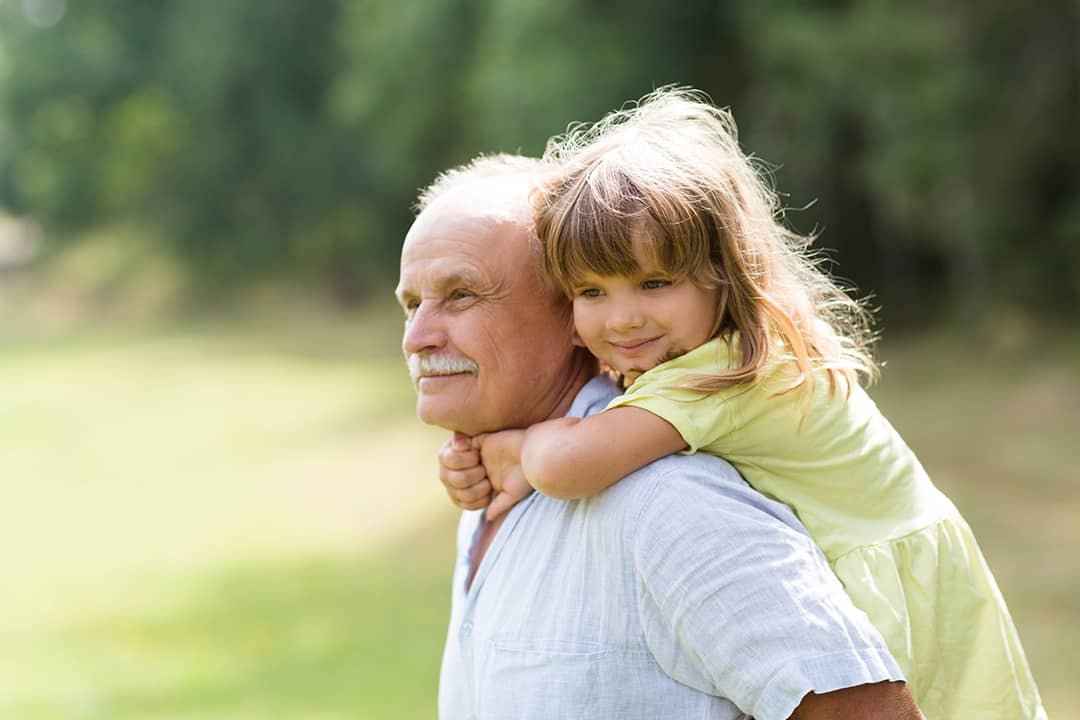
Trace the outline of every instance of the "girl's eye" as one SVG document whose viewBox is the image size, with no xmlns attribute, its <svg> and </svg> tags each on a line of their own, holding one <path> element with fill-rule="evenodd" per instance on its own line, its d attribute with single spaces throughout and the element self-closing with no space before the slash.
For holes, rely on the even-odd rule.
<svg viewBox="0 0 1080 720">
<path fill-rule="evenodd" d="M 642 288 L 648 290 L 659 289 L 667 286 L 671 284 L 670 281 L 662 279 L 651 279 L 643 282 L 642 284 Z"/>
<path fill-rule="evenodd" d="M 593 298 L 600 297 L 602 293 L 600 289 L 596 288 L 584 288 L 578 292 L 578 296 L 589 298 Z"/>
</svg>

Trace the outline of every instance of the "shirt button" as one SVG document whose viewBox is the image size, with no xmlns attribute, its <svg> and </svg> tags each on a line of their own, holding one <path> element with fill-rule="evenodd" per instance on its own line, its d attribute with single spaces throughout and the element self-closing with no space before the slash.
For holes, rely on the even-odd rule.
<svg viewBox="0 0 1080 720">
<path fill-rule="evenodd" d="M 471 622 L 466 621 L 462 624 L 461 628 L 460 633 L 462 637 L 469 637 L 472 632 L 473 626 Z"/>
</svg>

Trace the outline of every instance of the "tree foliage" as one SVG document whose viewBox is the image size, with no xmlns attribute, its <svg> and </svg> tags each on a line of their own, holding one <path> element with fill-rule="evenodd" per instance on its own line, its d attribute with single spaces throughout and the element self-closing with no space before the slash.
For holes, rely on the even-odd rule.
<svg viewBox="0 0 1080 720">
<path fill-rule="evenodd" d="M 976 315 L 995 304 L 1080 308 L 1080 62 L 1080 6 L 1071 0 L 1022 5 L 999 0 L 945 4 L 890 0 L 814 3 L 695 0 L 667 5 L 643 0 L 423 0 L 394 3 L 360 0 L 188 2 L 14 0 L 0 4 L 0 204 L 43 221 L 53 243 L 72 242 L 88 227 L 135 221 L 189 265 L 208 287 L 233 287 L 253 279 L 281 276 L 331 288 L 342 298 L 358 298 L 389 283 L 416 192 L 442 169 L 485 151 L 541 152 L 546 138 L 667 83 L 693 84 L 736 112 L 746 150 L 776 165 L 775 181 L 789 203 L 788 221 L 803 231 L 820 230 L 822 246 L 836 250 L 843 276 L 891 301 L 927 314 L 951 310 Z"/>
</svg>

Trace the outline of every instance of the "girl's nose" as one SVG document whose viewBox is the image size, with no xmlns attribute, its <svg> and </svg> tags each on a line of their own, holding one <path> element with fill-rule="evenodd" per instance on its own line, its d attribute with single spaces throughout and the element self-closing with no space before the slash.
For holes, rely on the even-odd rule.
<svg viewBox="0 0 1080 720">
<path fill-rule="evenodd" d="M 645 317 L 636 303 L 630 302 L 615 303 L 608 319 L 608 327 L 612 332 L 623 333 L 628 332 L 642 327 L 645 323 Z"/>
</svg>

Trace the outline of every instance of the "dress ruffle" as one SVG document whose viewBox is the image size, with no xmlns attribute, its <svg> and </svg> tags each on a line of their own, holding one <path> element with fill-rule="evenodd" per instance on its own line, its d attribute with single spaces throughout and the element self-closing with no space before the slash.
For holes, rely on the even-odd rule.
<svg viewBox="0 0 1080 720">
<path fill-rule="evenodd" d="M 925 528 L 890 541 L 859 547 L 831 560 L 834 570 L 851 598 L 883 634 L 892 654 L 905 672 L 910 689 L 928 720 L 951 720 L 955 718 L 978 718 L 982 720 L 1043 720 L 1047 717 L 1007 607 L 970 529 L 961 516 L 954 511 Z M 932 663 L 919 664 L 918 658 L 933 659 Z"/>
</svg>

